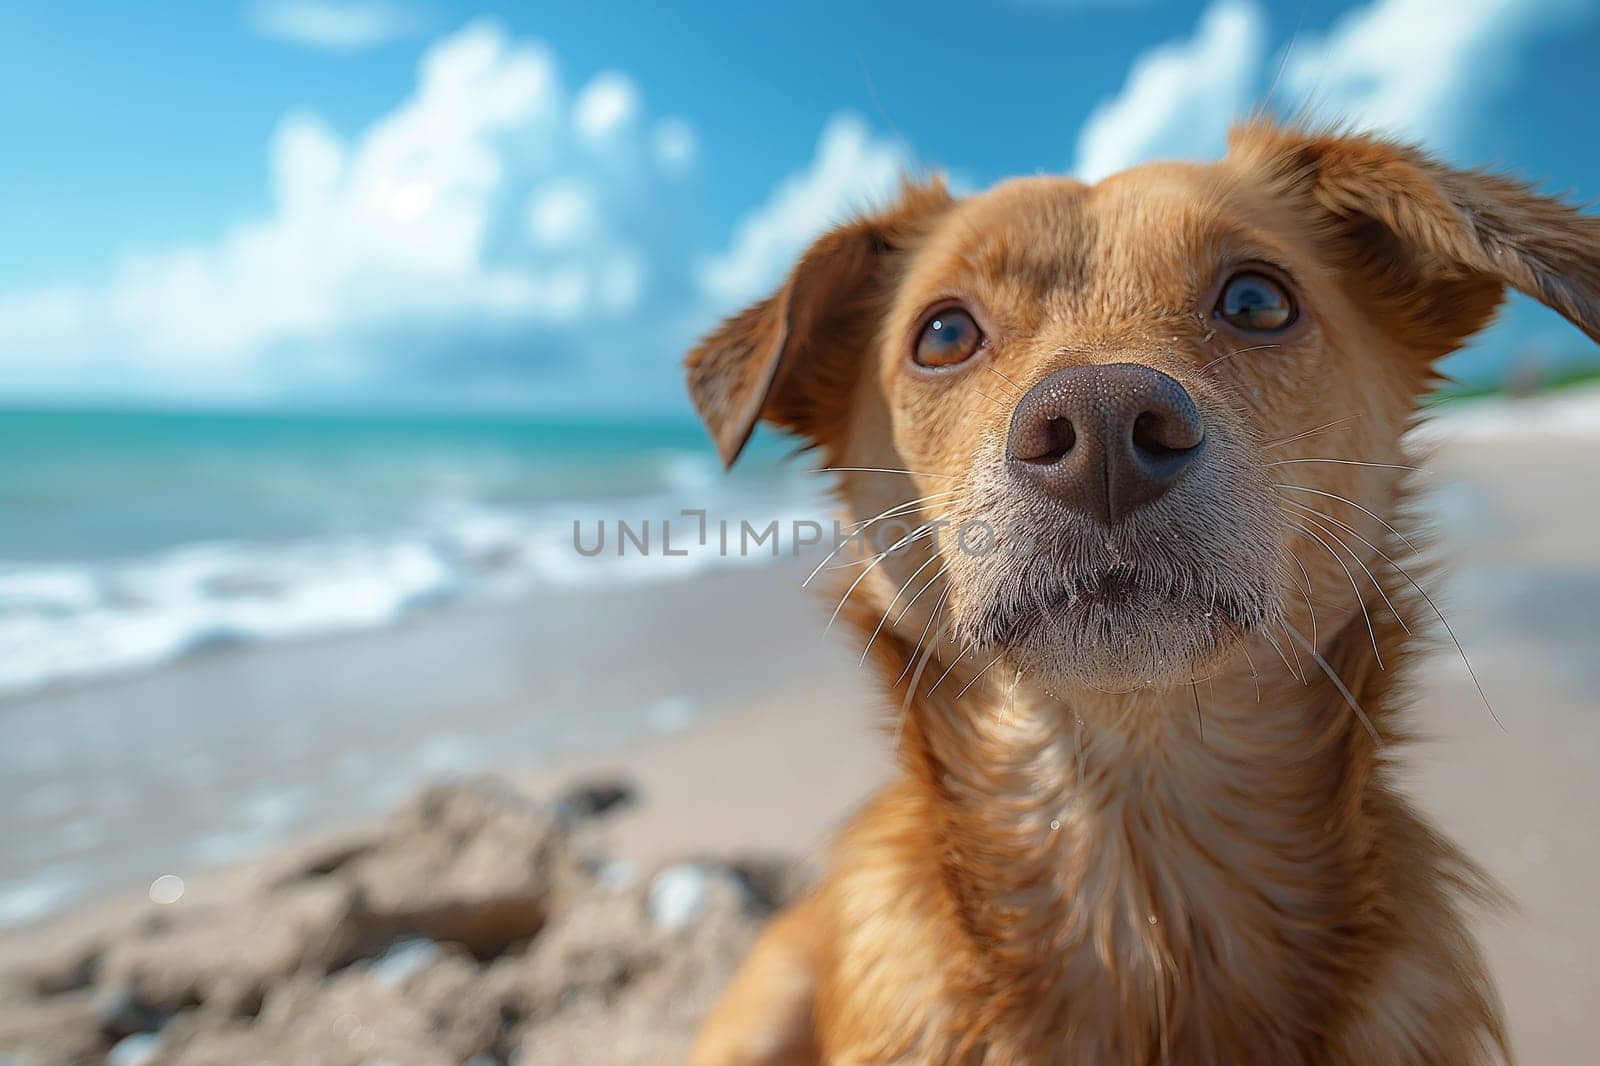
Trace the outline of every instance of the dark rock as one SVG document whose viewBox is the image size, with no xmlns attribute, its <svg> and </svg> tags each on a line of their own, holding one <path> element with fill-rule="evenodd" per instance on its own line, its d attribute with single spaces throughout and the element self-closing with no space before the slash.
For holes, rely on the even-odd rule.
<svg viewBox="0 0 1600 1066">
<path fill-rule="evenodd" d="M 569 819 L 580 819 L 596 817 L 631 806 L 637 801 L 637 789 L 630 781 L 620 779 L 598 779 L 579 783 L 566 790 L 557 800 L 557 808 L 561 815 Z"/>
<path fill-rule="evenodd" d="M 99 990 L 94 997 L 94 1008 L 102 1035 L 113 1041 L 135 1034 L 153 1032 L 159 1029 L 165 1020 L 165 1016 L 151 1009 L 126 986 L 114 986 Z"/>
<path fill-rule="evenodd" d="M 271 982 L 308 966 L 324 970 L 349 959 L 360 947 L 350 941 L 357 936 L 356 896 L 349 886 L 333 882 L 309 882 L 274 892 L 262 893 L 229 906 L 187 912 L 158 932 L 139 929 L 108 944 L 101 962 L 99 984 L 129 994 L 149 1014 L 168 1015 L 224 996 L 235 1003 L 249 1003 Z"/>
<path fill-rule="evenodd" d="M 507 786 L 490 780 L 430 789 L 392 819 L 382 843 L 341 867 L 340 877 L 359 889 L 363 919 L 373 928 L 386 928 L 393 936 L 410 935 L 459 944 L 481 957 L 491 957 L 539 932 L 564 893 L 588 880 L 571 854 L 559 817 L 550 807 L 536 803 Z"/>
<path fill-rule="evenodd" d="M 32 969 L 27 975 L 27 980 L 35 994 L 43 996 L 57 995 L 89 988 L 94 982 L 101 952 L 96 945 L 65 951 L 61 958 L 51 963 Z"/>
</svg>

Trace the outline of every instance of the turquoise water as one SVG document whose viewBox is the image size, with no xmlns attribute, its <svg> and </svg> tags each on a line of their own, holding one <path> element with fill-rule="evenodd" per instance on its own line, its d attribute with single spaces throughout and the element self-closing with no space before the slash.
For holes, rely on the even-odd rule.
<svg viewBox="0 0 1600 1066">
<path fill-rule="evenodd" d="M 550 501 L 643 496 L 666 490 L 722 483 L 718 464 L 703 430 L 696 423 L 632 418 L 536 420 L 0 411 L 0 561 L 67 561 L 135 555 L 200 540 L 288 538 L 377 531 L 414 518 L 428 508 L 458 504 L 511 508 Z M 733 484 L 749 484 L 772 477 L 780 444 L 763 439 Z"/>
<path fill-rule="evenodd" d="M 153 666 L 197 648 L 385 625 L 417 608 L 462 598 L 527 594 L 552 585 L 674 578 L 716 560 L 586 559 L 572 549 L 574 521 L 655 519 L 689 507 L 759 518 L 812 491 L 811 478 L 780 461 L 788 446 L 777 438 L 759 437 L 736 473 L 725 475 L 701 427 L 691 422 L 632 417 L 549 419 L 428 418 L 0 411 L 0 695 L 65 680 Z"/>
</svg>

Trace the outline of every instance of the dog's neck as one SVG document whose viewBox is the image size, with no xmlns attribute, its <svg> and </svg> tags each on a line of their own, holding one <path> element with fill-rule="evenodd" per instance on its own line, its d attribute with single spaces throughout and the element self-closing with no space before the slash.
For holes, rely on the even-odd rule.
<svg viewBox="0 0 1600 1066">
<path fill-rule="evenodd" d="M 1208 682 L 1116 695 L 1085 691 L 1049 696 L 1012 677 L 974 685 L 958 699 L 960 671 L 931 693 L 921 686 L 909 702 L 903 756 L 944 823 L 942 864 L 957 907 L 972 936 L 984 998 L 994 1006 L 995 1020 L 1068 1018 L 1080 1011 L 1127 1019 L 1117 1052 L 1130 1054 L 1152 1040 L 1151 1052 L 1203 1014 L 1214 1038 L 1219 1018 L 1256 1037 L 1298 1012 L 1309 1032 L 1336 1004 L 1351 964 L 1348 944 L 1376 905 L 1381 883 L 1375 867 L 1370 785 L 1376 766 L 1374 739 L 1308 657 L 1295 666 L 1264 644 Z M 1373 715 L 1387 687 L 1358 622 L 1325 645 L 1326 656 Z M 1057 997 L 1058 1010 L 1038 1010 L 1039 995 Z M 1034 1002 L 1032 1009 L 1009 1011 L 1012 1000 Z"/>
</svg>

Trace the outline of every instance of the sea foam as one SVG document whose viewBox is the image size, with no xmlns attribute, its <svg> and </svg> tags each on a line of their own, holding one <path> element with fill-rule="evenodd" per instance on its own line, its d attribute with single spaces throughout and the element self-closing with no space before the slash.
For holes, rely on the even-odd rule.
<svg viewBox="0 0 1600 1066">
<path fill-rule="evenodd" d="M 0 695 L 111 673 L 146 669 L 199 650 L 260 641 L 312 637 L 387 626 L 421 609 L 452 602 L 525 596 L 547 589 L 677 580 L 742 558 L 693 545 L 694 520 L 682 516 L 680 492 L 656 497 L 518 509 L 458 503 L 436 505 L 415 522 L 387 533 L 265 541 L 232 540 L 189 544 L 145 556 L 82 564 L 0 564 Z M 767 522 L 811 513 L 821 504 L 747 496 L 706 503 L 703 474 L 685 462 L 678 478 L 702 488 L 696 497 L 712 520 Z M 589 530 L 608 524 L 608 550 L 589 558 L 574 547 L 574 522 Z M 651 525 L 650 549 L 618 551 L 616 521 Z M 662 520 L 673 521 L 673 543 L 697 547 L 684 557 L 661 552 Z M 744 560 L 771 558 L 758 552 Z"/>
</svg>

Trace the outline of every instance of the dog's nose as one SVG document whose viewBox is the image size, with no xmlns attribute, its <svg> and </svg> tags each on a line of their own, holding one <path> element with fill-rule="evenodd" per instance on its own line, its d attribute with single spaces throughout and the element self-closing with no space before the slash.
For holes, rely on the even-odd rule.
<svg viewBox="0 0 1600 1066">
<path fill-rule="evenodd" d="M 1194 400 L 1177 380 L 1151 367 L 1130 363 L 1074 367 L 1056 372 L 1036 383 L 1017 405 L 1010 422 L 1007 461 L 1014 474 L 1068 507 L 1111 524 L 1160 497 L 1204 449 L 1204 427 Z"/>
</svg>

